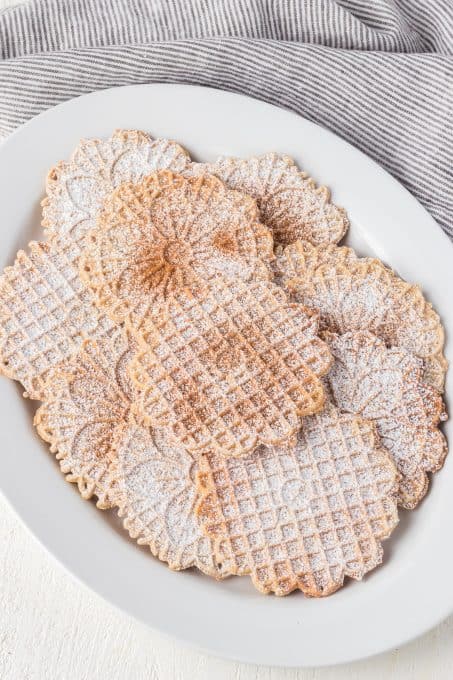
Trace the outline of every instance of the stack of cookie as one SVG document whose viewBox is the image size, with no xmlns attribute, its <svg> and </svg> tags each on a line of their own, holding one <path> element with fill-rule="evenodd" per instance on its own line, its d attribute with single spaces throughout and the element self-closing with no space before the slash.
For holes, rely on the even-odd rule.
<svg viewBox="0 0 453 680">
<path fill-rule="evenodd" d="M 61 162 L 49 172 L 42 221 L 48 240 L 31 244 L 0 277 L 0 355 L 3 374 L 23 383 L 25 396 L 42 402 L 34 418 L 38 432 L 52 447 L 69 482 L 76 482 L 83 498 L 95 497 L 99 509 L 116 508 L 131 536 L 174 569 L 196 567 L 210 576 L 249 575 L 258 590 L 284 595 L 296 589 L 314 597 L 337 591 L 346 576 L 358 579 L 382 562 L 382 543 L 398 523 L 398 506 L 413 509 L 427 492 L 428 474 L 441 468 L 448 448 L 437 424 L 446 417 L 441 397 L 446 369 L 441 321 L 418 287 L 406 283 L 376 259 L 358 257 L 350 248 L 337 246 L 349 227 L 345 211 L 331 203 L 328 189 L 319 187 L 287 157 L 272 153 L 250 159 L 222 158 L 211 164 L 193 162 L 178 144 L 135 131 L 117 131 L 110 139 L 82 141 L 69 162 Z"/>
</svg>

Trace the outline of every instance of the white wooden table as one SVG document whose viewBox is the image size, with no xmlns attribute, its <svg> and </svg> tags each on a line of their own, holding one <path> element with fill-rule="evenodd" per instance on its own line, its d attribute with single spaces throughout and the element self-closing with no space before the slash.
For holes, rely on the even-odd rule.
<svg viewBox="0 0 453 680">
<path fill-rule="evenodd" d="M 367 661 L 328 669 L 294 671 L 253 667 L 215 659 L 185 648 L 151 631 L 120 613 L 77 582 L 61 568 L 30 535 L 4 501 L 0 501 L 0 679 L 5 680 L 167 680 L 380 680 L 384 678 L 403 680 L 447 680 L 453 676 L 453 617 L 426 636 L 398 650 Z"/>
<path fill-rule="evenodd" d="M 5 680 L 211 680 L 357 680 L 380 680 L 384 678 L 436 680 L 450 679 L 453 675 L 453 617 L 422 638 L 398 650 L 364 662 L 326 669 L 294 671 L 256 667 L 215 659 L 185 648 L 151 631 L 120 613 L 77 582 L 61 568 L 29 534 L 6 503 L 0 497 L 0 679 Z M 23 0 L 0 0 L 0 8 L 18 3 Z"/>
</svg>

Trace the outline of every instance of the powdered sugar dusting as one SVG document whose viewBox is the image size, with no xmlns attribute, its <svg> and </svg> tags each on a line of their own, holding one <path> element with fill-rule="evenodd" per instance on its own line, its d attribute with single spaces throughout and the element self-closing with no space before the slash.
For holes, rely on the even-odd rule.
<svg viewBox="0 0 453 680">
<path fill-rule="evenodd" d="M 206 573 L 219 578 L 227 567 L 224 555 L 222 562 L 215 560 L 212 542 L 202 534 L 194 513 L 197 497 L 194 479 L 196 472 L 196 463 L 187 451 L 178 446 L 176 442 L 157 432 L 153 434 L 146 428 L 131 425 L 125 432 L 118 447 L 119 481 L 121 496 L 119 503 L 119 515 L 124 518 L 124 525 L 130 534 L 140 544 L 149 545 L 153 553 L 174 569 L 184 569 L 195 566 Z"/>
<path fill-rule="evenodd" d="M 197 499 L 194 479 L 196 463 L 192 457 L 164 432 L 153 432 L 136 421 L 131 409 L 134 396 L 127 372 L 128 361 L 134 350 L 134 342 L 119 330 L 115 339 L 97 343 L 87 342 L 82 351 L 49 379 L 42 405 L 34 418 L 39 434 L 51 444 L 69 481 L 77 482 L 83 498 L 97 497 L 99 508 L 117 507 L 127 530 L 141 544 L 149 545 L 152 552 L 172 568 L 183 569 L 194 566 L 215 577 L 221 577 L 224 566 L 214 560 L 212 542 L 201 533 L 193 511 Z"/>
<path fill-rule="evenodd" d="M 197 174 L 213 174 L 221 179 L 230 187 L 236 189 L 256 198 L 260 209 L 261 221 L 272 229 L 276 243 L 288 244 L 302 238 L 316 245 L 338 242 L 344 235 L 349 225 L 345 211 L 330 202 L 330 191 L 325 187 L 317 187 L 313 179 L 297 168 L 292 159 L 284 155 L 273 153 L 268 153 L 261 156 L 244 159 L 228 157 L 220 157 L 213 163 L 192 164 L 190 172 Z"/>
<path fill-rule="evenodd" d="M 43 202 L 43 225 L 51 241 L 64 234 L 81 248 L 87 232 L 94 227 L 97 213 L 102 206 L 105 197 L 123 182 L 138 182 L 145 176 L 159 170 L 167 169 L 179 172 L 186 170 L 190 163 L 190 158 L 183 148 L 175 142 L 164 139 L 154 139 L 144 132 L 132 130 L 117 130 L 108 140 L 93 139 L 81 140 L 70 161 L 60 163 L 49 171 L 46 187 L 47 195 Z"/>
<path fill-rule="evenodd" d="M 52 451 L 56 452 L 62 469 L 69 481 L 78 483 L 82 497 L 89 498 L 94 494 L 98 499 L 98 506 L 104 508 L 113 507 L 117 500 L 118 491 L 117 487 L 118 471 L 116 451 L 116 442 L 129 417 L 130 399 L 123 386 L 128 384 L 128 378 L 123 369 L 118 370 L 118 365 L 124 366 L 122 359 L 130 353 L 131 347 L 126 335 L 119 328 L 113 338 L 96 344 L 91 341 L 86 341 L 82 350 L 62 367 L 55 369 L 49 376 L 42 393 L 43 403 L 35 415 L 35 424 L 41 437 L 50 443 Z"/>
<path fill-rule="evenodd" d="M 14 265 L 5 269 L 0 279 L 0 353 L 3 371 L 8 377 L 20 381 L 24 386 L 30 398 L 39 399 L 49 371 L 68 359 L 79 350 L 84 338 L 101 339 L 113 335 L 116 329 L 115 324 L 94 305 L 94 296 L 83 286 L 74 263 L 74 245 L 62 237 L 52 244 L 31 242 L 29 254 L 19 251 Z"/>
<path fill-rule="evenodd" d="M 380 340 L 367 331 L 347 333 L 340 336 L 331 335 L 327 336 L 335 361 L 327 377 L 330 389 L 337 406 L 347 412 L 361 415 L 374 421 L 383 444 L 391 454 L 402 476 L 399 501 L 403 507 L 414 508 L 426 492 L 428 485 L 426 471 L 437 471 L 441 466 L 446 454 L 445 440 L 436 427 L 444 411 L 443 402 L 434 390 L 425 386 L 421 380 L 421 362 L 405 351 L 397 348 L 390 349 Z"/>
<path fill-rule="evenodd" d="M 424 361 L 423 375 L 425 380 L 438 389 L 442 389 L 447 365 L 443 356 L 444 332 L 438 315 L 424 297 L 419 287 L 405 282 L 378 260 L 370 258 L 358 258 L 351 249 L 342 247 L 310 248 L 300 244 L 294 244 L 279 252 L 276 264 L 279 280 L 302 304 L 319 310 L 322 326 L 327 330 L 339 333 L 355 330 L 368 330 L 384 340 L 388 346 L 402 347 Z"/>
<path fill-rule="evenodd" d="M 97 225 L 88 240 L 80 266 L 82 278 L 98 297 L 98 305 L 104 309 L 116 320 L 121 321 L 127 318 L 132 325 L 139 326 L 151 306 L 182 291 L 201 298 L 210 279 L 220 276 L 230 279 L 240 278 L 245 281 L 271 278 L 268 264 L 272 257 L 272 238 L 269 230 L 259 223 L 256 204 L 251 198 L 228 189 L 215 177 L 187 178 L 168 172 L 160 172 L 148 177 L 140 183 L 123 185 L 107 199 Z"/>
<path fill-rule="evenodd" d="M 379 448 L 374 429 L 370 423 L 352 415 L 342 414 L 330 403 L 321 414 L 308 417 L 294 445 L 285 447 L 263 447 L 246 457 L 234 459 L 210 453 L 200 460 L 199 486 L 202 499 L 198 511 L 206 534 L 216 538 L 223 552 L 232 552 L 235 561 L 234 574 L 250 574 L 258 590 L 284 595 L 297 588 L 312 596 L 327 595 L 341 586 L 345 575 L 358 579 L 381 562 L 382 556 L 381 541 L 389 535 L 397 522 L 396 497 L 396 471 L 387 453 Z"/>
<path fill-rule="evenodd" d="M 0 278 L 0 352 L 2 372 L 24 384 L 27 396 L 43 400 L 34 420 L 40 436 L 50 444 L 68 481 L 76 482 L 83 498 L 95 497 L 99 508 L 116 508 L 129 534 L 175 570 L 194 566 L 216 578 L 232 574 L 250 574 L 258 590 L 284 595 L 297 587 L 308 595 L 323 596 L 341 587 L 345 575 L 359 579 L 382 560 L 382 543 L 397 523 L 396 503 L 413 508 L 426 492 L 429 472 L 440 469 L 448 449 L 437 424 L 447 416 L 439 393 L 446 369 L 441 321 L 418 288 L 403 281 L 376 259 L 358 258 L 352 249 L 335 246 L 349 226 L 345 211 L 331 203 L 329 190 L 318 186 L 286 156 L 273 153 L 250 159 L 220 158 L 213 164 L 195 164 L 178 144 L 133 130 L 118 130 L 107 140 L 82 140 L 70 160 L 56 165 L 49 173 L 42 222 L 51 243 L 33 243 Z M 317 336 L 321 325 L 337 359 L 329 375 L 332 358 L 326 343 Z"/>
<path fill-rule="evenodd" d="M 151 308 L 143 334 L 143 347 L 131 364 L 131 374 L 139 389 L 139 408 L 152 423 L 170 426 L 180 441 L 192 451 L 221 450 L 230 455 L 240 455 L 251 450 L 259 443 L 279 443 L 291 436 L 299 427 L 301 415 L 316 412 L 323 405 L 323 391 L 319 377 L 327 372 L 330 365 L 330 356 L 324 344 L 317 336 L 317 317 L 308 315 L 302 306 L 285 304 L 285 297 L 280 289 L 260 282 L 245 284 L 239 280 L 233 283 L 218 278 L 211 282 L 206 297 L 200 302 L 184 295 L 176 296 L 165 306 L 166 320 L 159 306 Z"/>
</svg>

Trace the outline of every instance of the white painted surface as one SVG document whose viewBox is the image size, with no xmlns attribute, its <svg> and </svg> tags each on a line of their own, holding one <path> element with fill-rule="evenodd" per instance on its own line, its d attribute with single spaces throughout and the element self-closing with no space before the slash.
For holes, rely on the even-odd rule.
<svg viewBox="0 0 453 680">
<path fill-rule="evenodd" d="M 0 499 L 0 677 L 4 680 L 67 680 L 128 679 L 150 678 L 154 680 L 190 680 L 219 679 L 252 680 L 257 678 L 269 680 L 359 680 L 384 678 L 440 680 L 451 677 L 451 664 L 453 660 L 453 617 L 424 637 L 399 650 L 364 662 L 330 669 L 298 671 L 260 668 L 214 659 L 187 649 L 152 632 L 118 612 L 76 582 L 39 546 L 5 503 Z M 0 9 L 6 5 L 19 4 L 20 0 L 0 0 Z"/>
<path fill-rule="evenodd" d="M 154 633 L 121 614 L 76 582 L 38 545 L 4 502 L 0 500 L 0 679 L 7 680 L 139 680 L 293 680 L 380 680 L 384 678 L 403 680 L 443 680 L 452 677 L 453 645 L 453 617 L 429 634 L 397 651 L 364 662 L 328 669 L 298 671 L 260 668 L 214 659 L 184 648 Z"/>
</svg>

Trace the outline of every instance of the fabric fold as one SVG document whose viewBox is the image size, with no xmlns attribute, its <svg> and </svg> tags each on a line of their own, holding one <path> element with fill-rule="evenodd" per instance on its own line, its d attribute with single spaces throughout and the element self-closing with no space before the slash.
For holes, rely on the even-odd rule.
<svg viewBox="0 0 453 680">
<path fill-rule="evenodd" d="M 372 3 L 359 0 L 252 0 L 174 0 L 170 3 L 160 0 L 33 0 L 0 13 L 0 134 L 4 137 L 31 117 L 56 104 L 88 92 L 121 85 L 160 82 L 197 84 L 243 93 L 289 109 L 332 130 L 376 160 L 406 186 L 432 214 L 446 232 L 453 237 L 452 134 L 453 82 L 453 7 L 448 0 L 376 0 Z M 303 154 L 303 139 L 296 142 Z"/>
</svg>

